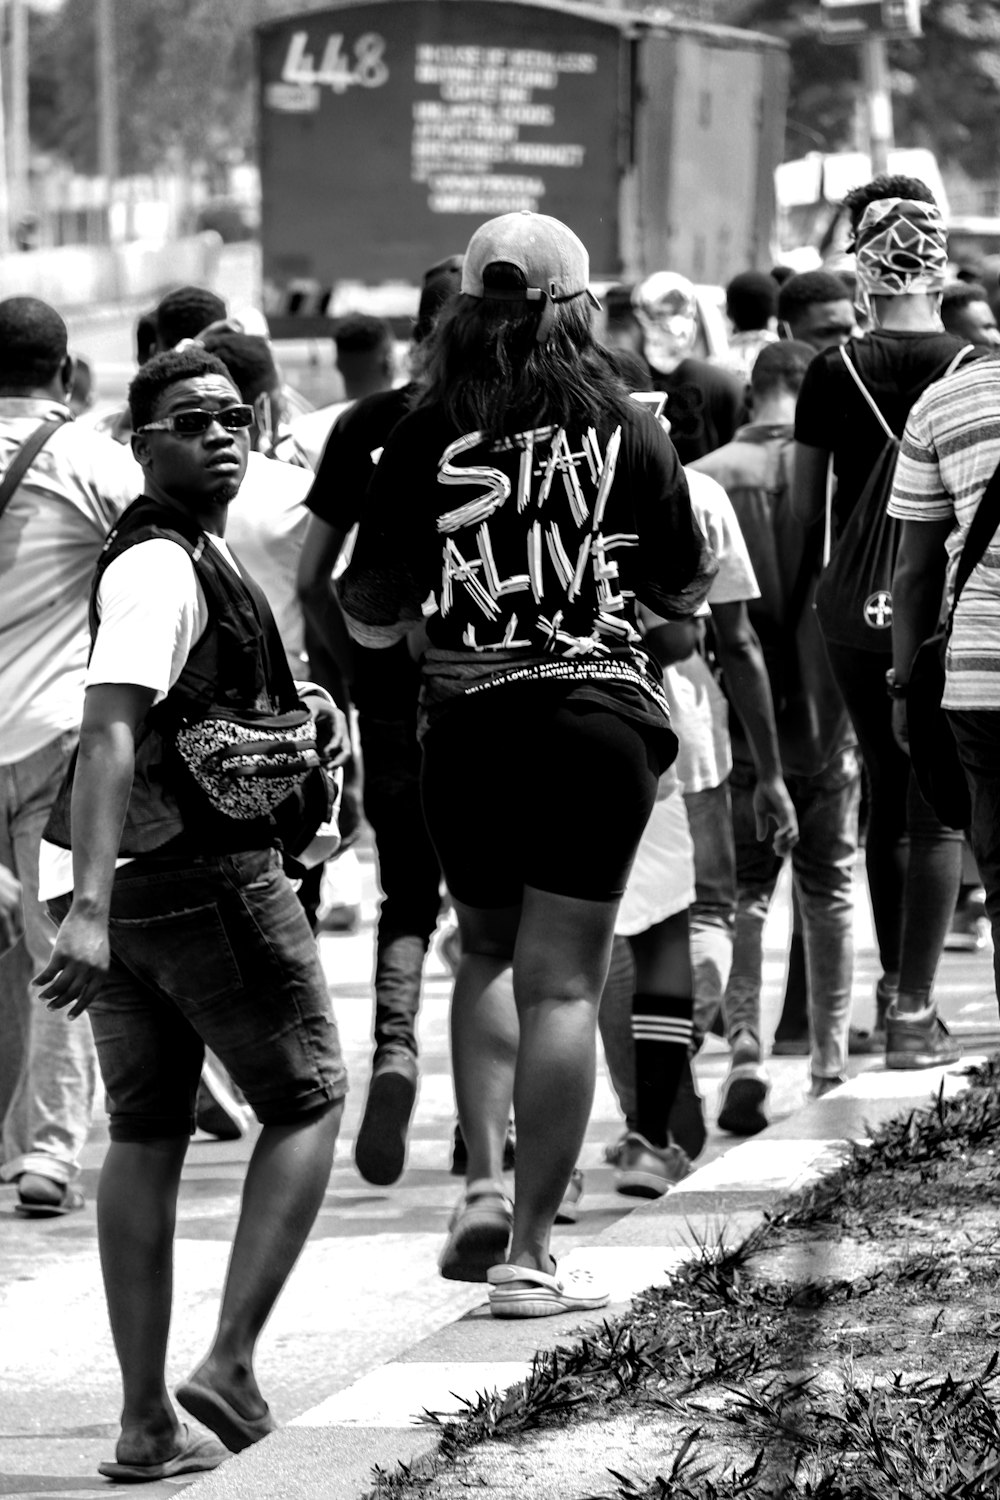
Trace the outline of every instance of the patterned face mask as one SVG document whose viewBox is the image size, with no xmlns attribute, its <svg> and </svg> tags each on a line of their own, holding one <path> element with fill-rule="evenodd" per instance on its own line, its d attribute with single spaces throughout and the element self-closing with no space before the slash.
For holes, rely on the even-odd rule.
<svg viewBox="0 0 1000 1500">
<path fill-rule="evenodd" d="M 895 296 L 940 292 L 945 284 L 947 264 L 947 235 L 940 212 L 934 204 L 898 198 L 885 198 L 868 204 L 858 228 L 855 247 L 858 284 L 866 302 L 874 296 Z"/>
<path fill-rule="evenodd" d="M 669 371 L 691 350 L 697 331 L 697 303 L 694 287 L 686 278 L 671 272 L 657 272 L 638 285 L 633 294 L 633 308 L 643 333 L 644 353 L 654 369 Z"/>
</svg>

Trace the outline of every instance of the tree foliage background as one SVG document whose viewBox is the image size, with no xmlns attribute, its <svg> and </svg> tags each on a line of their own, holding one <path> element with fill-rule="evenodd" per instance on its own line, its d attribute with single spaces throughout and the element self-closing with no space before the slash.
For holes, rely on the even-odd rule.
<svg viewBox="0 0 1000 1500">
<path fill-rule="evenodd" d="M 972 178 L 995 182 L 1000 176 L 1000 0 L 924 0 L 922 7 L 923 38 L 889 43 L 889 51 L 896 139 L 902 145 L 932 147 L 942 164 L 957 165 Z M 723 9 L 726 21 L 780 34 L 790 42 L 792 67 L 787 156 L 798 156 L 811 149 L 835 150 L 853 146 L 860 59 L 856 46 L 826 44 L 820 37 L 818 0 L 724 0 Z"/>
<path fill-rule="evenodd" d="M 169 166 L 218 165 L 252 153 L 254 136 L 253 25 L 272 16 L 321 8 L 325 0 L 114 0 L 113 9 L 118 88 L 120 166 L 123 174 L 148 172 Z M 96 48 L 96 0 L 66 0 L 58 10 L 30 12 L 30 129 L 34 147 L 64 157 L 79 172 L 97 171 Z"/>
<path fill-rule="evenodd" d="M 119 93 L 121 170 L 126 173 L 202 164 L 209 167 L 253 153 L 254 107 L 252 27 L 256 21 L 284 13 L 323 8 L 325 0 L 114 0 Z M 890 44 L 896 136 L 902 144 L 932 146 L 942 163 L 960 166 L 970 177 L 995 183 L 1000 177 L 1000 0 L 924 0 L 923 39 Z M 819 35 L 819 0 L 677 0 L 672 10 L 778 33 L 790 42 L 792 67 L 787 156 L 798 156 L 811 149 L 834 150 L 853 145 L 859 61 L 856 47 L 826 45 Z M 95 0 L 66 0 L 59 10 L 31 14 L 31 130 L 35 147 L 65 156 L 78 171 L 96 171 Z"/>
</svg>

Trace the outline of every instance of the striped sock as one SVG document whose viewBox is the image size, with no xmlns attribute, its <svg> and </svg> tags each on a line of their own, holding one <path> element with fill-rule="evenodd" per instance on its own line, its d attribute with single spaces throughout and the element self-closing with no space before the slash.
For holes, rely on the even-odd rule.
<svg viewBox="0 0 1000 1500">
<path fill-rule="evenodd" d="M 692 1032 L 692 997 L 635 992 L 632 1003 L 632 1033 L 635 1044 L 637 1100 L 637 1130 L 655 1147 L 665 1147 L 669 1141 L 668 1121 L 688 1053 Z"/>
</svg>

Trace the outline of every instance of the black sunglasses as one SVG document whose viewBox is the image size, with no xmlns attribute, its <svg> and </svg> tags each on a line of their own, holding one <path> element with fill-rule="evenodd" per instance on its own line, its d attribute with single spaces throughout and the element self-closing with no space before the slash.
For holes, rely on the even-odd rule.
<svg viewBox="0 0 1000 1500">
<path fill-rule="evenodd" d="M 254 412 L 250 405 L 234 405 L 214 412 L 196 408 L 177 412 L 168 417 L 148 423 L 135 430 L 140 433 L 156 430 L 170 431 L 182 436 L 197 436 L 205 434 L 215 422 L 229 432 L 249 428 L 254 422 Z"/>
</svg>

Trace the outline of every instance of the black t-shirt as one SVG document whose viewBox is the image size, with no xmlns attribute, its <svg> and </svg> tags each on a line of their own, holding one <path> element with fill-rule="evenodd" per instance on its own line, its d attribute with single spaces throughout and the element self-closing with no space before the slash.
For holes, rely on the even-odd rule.
<svg viewBox="0 0 1000 1500">
<path fill-rule="evenodd" d="M 360 399 L 340 416 L 327 439 L 306 504 L 311 513 L 346 536 L 361 519 L 366 494 L 376 463 L 372 456 L 383 448 L 393 428 L 408 410 L 414 387 L 409 385 Z M 413 715 L 419 690 L 420 674 L 404 640 L 382 651 L 353 645 L 354 673 L 351 696 L 360 714 L 382 719 L 407 719 Z"/>
<path fill-rule="evenodd" d="M 856 385 L 837 347 L 818 353 L 806 372 L 796 407 L 795 440 L 832 454 L 837 487 L 834 505 L 835 532 L 839 535 L 885 446 L 888 437 Z M 892 431 L 901 437 L 911 408 L 928 385 L 941 376 L 967 343 L 951 334 L 876 330 L 845 345 L 847 354 Z"/>
<path fill-rule="evenodd" d="M 670 436 L 682 464 L 691 463 L 729 442 L 743 419 L 744 385 L 730 371 L 699 358 L 686 358 L 669 374 L 651 370 L 654 388 L 668 392 L 665 414 L 670 423 Z"/>
<path fill-rule="evenodd" d="M 503 680 L 546 680 L 554 683 L 622 681 L 645 659 L 636 627 L 636 598 L 661 615 L 684 617 L 694 613 L 717 566 L 692 513 L 686 480 L 670 442 L 651 413 L 630 402 L 620 414 L 597 429 L 543 427 L 491 443 L 480 432 L 460 433 L 440 408 L 418 409 L 399 422 L 376 469 L 352 562 L 342 582 L 345 607 L 362 629 L 391 633 L 400 621 L 420 618 L 423 602 L 433 594 L 439 607 L 427 623 L 435 682 L 443 695 L 475 691 Z"/>
<path fill-rule="evenodd" d="M 382 449 L 391 431 L 408 410 L 414 389 L 412 384 L 359 399 L 340 416 L 328 436 L 306 504 L 310 511 L 328 524 L 346 533 L 360 520 L 365 494 L 375 468 L 372 454 Z"/>
<path fill-rule="evenodd" d="M 422 602 L 433 593 L 440 605 L 429 626 L 430 640 L 444 649 L 475 652 L 494 649 L 574 655 L 607 622 L 610 636 L 626 642 L 633 633 L 636 597 L 660 614 L 683 617 L 696 608 L 715 569 L 710 553 L 704 577 L 705 541 L 692 515 L 685 476 L 657 420 L 637 405 L 629 404 L 619 419 L 600 432 L 542 428 L 492 445 L 479 433 L 461 434 L 438 407 L 416 410 L 398 424 L 375 472 L 351 569 L 354 614 L 374 626 L 419 617 Z"/>
</svg>

